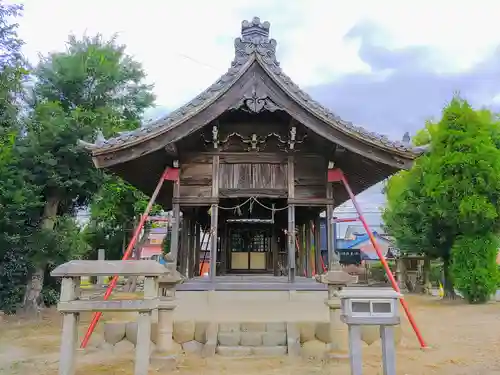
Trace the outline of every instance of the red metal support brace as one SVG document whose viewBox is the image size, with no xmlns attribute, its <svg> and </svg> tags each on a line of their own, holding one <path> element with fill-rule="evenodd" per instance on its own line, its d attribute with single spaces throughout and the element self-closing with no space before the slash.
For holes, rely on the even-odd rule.
<svg viewBox="0 0 500 375">
<path fill-rule="evenodd" d="M 364 228 L 367 233 L 374 248 L 395 291 L 400 293 L 400 289 L 379 246 L 362 213 L 360 206 L 359 206 L 347 180 L 342 170 L 337 168 L 328 170 L 328 182 L 342 182 L 356 210 L 360 220 Z M 404 298 L 400 298 L 400 302 L 420 344 L 421 348 L 426 348 L 427 346 Z"/>
<path fill-rule="evenodd" d="M 128 260 L 139 237 L 140 233 L 157 198 L 165 180 L 177 180 L 179 177 L 179 173 L 178 168 L 166 167 L 157 185 L 139 222 L 124 254 L 122 260 Z M 85 348 L 102 314 L 102 312 L 95 313 L 87 331 L 81 344 L 81 348 Z M 118 275 L 114 275 L 104 295 L 104 300 L 108 300 L 113 290 L 116 286 L 118 279 Z"/>
<path fill-rule="evenodd" d="M 357 218 L 337 218 L 333 220 L 335 221 L 333 222 L 338 223 L 355 222 L 359 220 L 360 220 L 359 217 Z"/>
</svg>

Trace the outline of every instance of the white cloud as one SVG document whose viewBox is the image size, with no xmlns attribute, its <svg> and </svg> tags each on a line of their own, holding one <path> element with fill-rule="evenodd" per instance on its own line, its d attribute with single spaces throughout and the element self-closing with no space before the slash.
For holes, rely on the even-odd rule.
<svg viewBox="0 0 500 375">
<path fill-rule="evenodd" d="M 370 20 L 383 27 L 386 33 L 378 36 L 378 43 L 397 48 L 413 45 L 434 46 L 441 55 L 440 63 L 435 68 L 442 71 L 447 71 L 467 68 L 490 52 L 500 42 L 500 23 L 496 20 L 500 5 L 492 0 L 460 1 L 442 0 L 438 2 L 429 0 L 412 1 L 384 0 L 372 1 L 356 0 L 340 3 L 329 0 L 298 1 L 268 0 L 220 0 L 208 2 L 201 0 L 168 1 L 152 0 L 133 1 L 115 0 L 25 0 L 25 15 L 21 22 L 21 33 L 26 42 L 25 52 L 31 60 L 36 60 L 37 54 L 63 49 L 68 34 L 93 34 L 99 32 L 107 36 L 119 32 L 119 40 L 128 46 L 128 51 L 144 64 L 149 80 L 154 83 L 159 105 L 175 107 L 188 100 L 209 85 L 227 69 L 232 58 L 234 37 L 239 35 L 241 19 L 249 19 L 256 15 L 271 22 L 271 34 L 278 42 L 278 55 L 286 72 L 299 84 L 309 86 L 330 81 L 343 74 L 370 69 L 358 58 L 356 42 L 343 39 L 345 35 L 357 22 Z"/>
</svg>

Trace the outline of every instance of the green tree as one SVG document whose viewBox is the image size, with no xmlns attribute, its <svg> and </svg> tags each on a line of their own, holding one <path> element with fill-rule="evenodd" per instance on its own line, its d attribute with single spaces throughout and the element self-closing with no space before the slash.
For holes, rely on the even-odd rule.
<svg viewBox="0 0 500 375">
<path fill-rule="evenodd" d="M 17 150 L 17 145 L 21 127 L 20 114 L 22 101 L 24 96 L 22 85 L 28 74 L 26 63 L 21 53 L 22 41 L 18 36 L 17 31 L 18 25 L 14 21 L 22 14 L 22 6 L 0 3 L 0 49 L 2 53 L 0 57 L 0 208 L 0 309 L 9 312 L 15 311 L 22 296 L 30 263 L 27 256 L 29 240 L 35 231 L 35 224 L 38 219 L 40 197 L 37 187 L 30 184 L 24 171 L 19 169 L 17 163 L 19 156 Z"/>
<path fill-rule="evenodd" d="M 35 84 L 30 100 L 32 110 L 26 125 L 27 132 L 20 147 L 22 169 L 30 171 L 29 182 L 40 187 L 44 205 L 39 226 L 43 232 L 53 231 L 59 216 L 72 215 L 77 208 L 88 205 L 103 183 L 103 173 L 93 167 L 90 156 L 77 145 L 78 140 L 92 141 L 100 130 L 107 136 L 112 135 L 119 131 L 133 129 L 139 125 L 142 112 L 153 103 L 154 97 L 151 91 L 152 87 L 143 83 L 145 74 L 140 65 L 125 53 L 125 47 L 117 44 L 114 38 L 107 41 L 98 36 L 79 39 L 70 36 L 65 52 L 53 53 L 42 59 L 34 71 Z M 26 289 L 25 306 L 36 306 L 35 300 L 41 301 L 39 291 L 33 292 L 33 285 L 43 284 L 46 267 L 60 259 L 58 247 L 45 247 L 32 252 L 33 271 Z"/>
<path fill-rule="evenodd" d="M 428 126 L 431 152 L 419 158 L 411 169 L 391 178 L 386 189 L 388 205 L 384 213 L 386 224 L 403 248 L 420 251 L 444 260 L 446 295 L 453 296 L 454 284 L 470 303 L 486 301 L 494 290 L 497 278 L 496 255 L 496 242 L 493 238 L 499 230 L 500 200 L 500 151 L 496 136 L 499 125 L 495 116 L 485 110 L 474 110 L 466 101 L 455 97 L 443 111 L 442 119 L 433 126 Z"/>
<path fill-rule="evenodd" d="M 144 211 L 149 200 L 144 194 L 129 184 L 118 178 L 113 176 L 106 176 L 106 181 L 94 198 L 90 206 L 90 219 L 85 231 L 85 235 L 86 239 L 93 251 L 89 256 L 94 259 L 99 248 L 103 248 L 107 250 L 107 257 L 110 259 L 121 259 L 123 249 L 130 240 L 139 218 Z M 161 212 L 161 207 L 155 205 L 152 210 L 151 215 Z"/>
</svg>

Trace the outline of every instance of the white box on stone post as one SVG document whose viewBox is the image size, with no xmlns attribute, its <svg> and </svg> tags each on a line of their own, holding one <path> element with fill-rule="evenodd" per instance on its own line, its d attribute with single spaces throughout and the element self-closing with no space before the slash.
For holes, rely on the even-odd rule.
<svg viewBox="0 0 500 375">
<path fill-rule="evenodd" d="M 340 292 L 341 304 L 341 318 L 343 322 L 349 325 L 400 325 L 400 318 L 398 309 L 399 301 L 401 294 L 395 291 L 391 288 L 364 288 L 357 287 L 353 288 L 346 288 Z"/>
<path fill-rule="evenodd" d="M 391 288 L 356 288 L 346 288 L 341 291 L 339 296 L 341 300 L 341 320 L 348 325 L 349 335 L 349 346 L 351 370 L 351 375 L 362 375 L 362 356 L 361 333 L 361 326 L 366 325 L 376 325 L 380 326 L 380 333 L 382 349 L 383 375 L 396 375 L 395 357 L 394 326 L 401 324 L 398 308 L 399 300 L 402 296 Z"/>
</svg>

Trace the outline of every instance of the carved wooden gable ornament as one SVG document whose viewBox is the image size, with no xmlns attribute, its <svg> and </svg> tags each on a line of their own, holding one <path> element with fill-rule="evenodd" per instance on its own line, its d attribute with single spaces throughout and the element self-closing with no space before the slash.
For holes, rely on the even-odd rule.
<svg viewBox="0 0 500 375">
<path fill-rule="evenodd" d="M 366 130 L 342 119 L 314 100 L 294 83 L 282 70 L 276 56 L 277 41 L 269 38 L 270 22 L 261 22 L 256 16 L 252 21 L 242 21 L 241 36 L 234 40 L 235 54 L 229 70 L 212 85 L 188 103 L 166 116 L 132 131 L 120 133 L 117 137 L 105 140 L 100 133 L 94 143 L 80 141 L 84 147 L 93 153 L 94 157 L 133 148 L 139 148 L 139 145 L 161 137 L 163 144 L 156 143 L 148 149 L 144 145 L 142 155 L 168 145 L 175 142 L 212 121 L 221 113 L 212 110 L 212 118 L 206 115 L 207 122 L 193 121 L 196 125 L 188 124 L 191 119 L 201 115 L 208 108 L 222 100 L 227 107 L 223 111 L 237 109 L 255 113 L 265 111 L 288 110 L 280 106 L 265 80 L 269 80 L 295 103 L 320 122 L 323 128 L 322 133 L 331 141 L 345 147 L 342 140 L 331 134 L 340 134 L 346 139 L 356 140 L 364 145 L 390 154 L 394 160 L 410 161 L 425 151 L 425 148 L 416 148 L 405 142 L 391 141 L 386 137 Z M 237 95 L 232 102 L 224 99 L 232 89 Z M 244 75 L 247 81 L 241 83 L 242 88 L 234 88 Z M 305 127 L 311 125 L 304 122 Z"/>
</svg>

